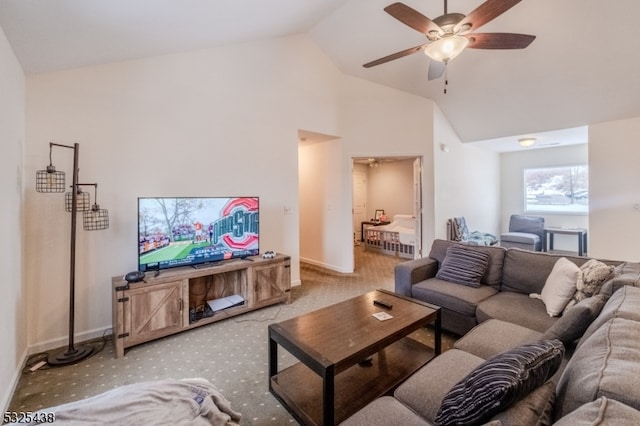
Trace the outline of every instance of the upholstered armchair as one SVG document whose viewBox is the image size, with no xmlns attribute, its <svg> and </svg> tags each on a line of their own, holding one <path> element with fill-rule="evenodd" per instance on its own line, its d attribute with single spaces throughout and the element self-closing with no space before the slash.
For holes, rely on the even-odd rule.
<svg viewBox="0 0 640 426">
<path fill-rule="evenodd" d="M 545 219 L 542 217 L 519 215 L 512 215 L 510 219 L 509 228 L 509 232 L 501 234 L 500 239 L 501 246 L 509 248 L 513 247 L 535 251 L 543 251 L 546 246 L 544 227 Z"/>
</svg>

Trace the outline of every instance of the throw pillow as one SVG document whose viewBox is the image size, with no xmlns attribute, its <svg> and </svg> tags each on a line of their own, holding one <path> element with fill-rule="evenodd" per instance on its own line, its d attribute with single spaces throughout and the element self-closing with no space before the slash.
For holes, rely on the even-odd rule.
<svg viewBox="0 0 640 426">
<path fill-rule="evenodd" d="M 605 303 L 605 298 L 602 296 L 594 296 L 582 300 L 571 309 L 566 312 L 542 335 L 541 339 L 557 339 L 561 341 L 566 345 L 580 338 L 592 322 L 600 313 Z"/>
<path fill-rule="evenodd" d="M 578 266 L 564 257 L 556 261 L 552 270 L 547 279 L 540 295 L 534 293 L 529 296 L 540 299 L 544 302 L 547 312 L 551 316 L 557 316 L 561 314 L 568 303 L 577 290 L 578 283 L 582 278 L 582 272 Z"/>
<path fill-rule="evenodd" d="M 604 282 L 614 275 L 615 266 L 609 265 L 595 259 L 590 259 L 581 266 L 580 269 L 582 273 L 582 280 L 578 280 L 577 290 L 567 305 L 564 310 L 565 313 L 582 300 L 598 293 Z"/>
<path fill-rule="evenodd" d="M 582 286 L 577 289 L 580 290 L 588 297 L 598 293 L 598 291 L 602 285 L 612 274 L 615 268 L 613 265 L 607 265 L 604 263 L 595 259 L 591 259 L 580 267 L 583 277 L 582 282 Z"/>
<path fill-rule="evenodd" d="M 455 385 L 451 389 L 445 396 L 435 418 L 436 425 L 473 425 L 480 424 L 521 399 L 546 382 L 557 370 L 561 364 L 564 353 L 564 345 L 558 340 L 542 340 L 537 342 L 523 345 L 502 353 L 486 361 L 476 368 L 463 379 Z"/>
<path fill-rule="evenodd" d="M 441 266 L 436 274 L 436 278 L 456 283 L 473 287 L 479 287 L 481 280 L 487 269 L 490 256 L 489 253 L 462 246 L 455 245 L 447 248 L 446 254 Z"/>
</svg>

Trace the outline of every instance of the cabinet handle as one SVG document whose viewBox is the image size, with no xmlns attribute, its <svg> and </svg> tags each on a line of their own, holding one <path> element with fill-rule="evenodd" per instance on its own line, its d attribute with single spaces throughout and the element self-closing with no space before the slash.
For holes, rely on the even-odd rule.
<svg viewBox="0 0 640 426">
<path fill-rule="evenodd" d="M 183 300 L 181 297 L 179 300 L 179 311 L 183 311 Z"/>
</svg>

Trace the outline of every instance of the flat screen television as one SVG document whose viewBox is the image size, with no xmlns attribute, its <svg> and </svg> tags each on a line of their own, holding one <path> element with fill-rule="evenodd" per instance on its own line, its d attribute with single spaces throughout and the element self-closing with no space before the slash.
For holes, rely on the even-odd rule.
<svg viewBox="0 0 640 426">
<path fill-rule="evenodd" d="M 139 197 L 138 202 L 138 230 L 139 238 L 138 267 L 139 271 L 156 270 L 184 266 L 195 266 L 229 259 L 242 258 L 259 254 L 259 197 Z"/>
</svg>

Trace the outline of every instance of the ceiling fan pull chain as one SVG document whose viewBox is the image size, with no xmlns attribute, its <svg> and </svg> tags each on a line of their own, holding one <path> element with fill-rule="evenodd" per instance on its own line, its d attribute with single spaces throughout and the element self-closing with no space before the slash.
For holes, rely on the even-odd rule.
<svg viewBox="0 0 640 426">
<path fill-rule="evenodd" d="M 444 78 L 444 94 L 447 94 L 448 78 L 448 68 L 447 63 L 445 63 Z"/>
</svg>

